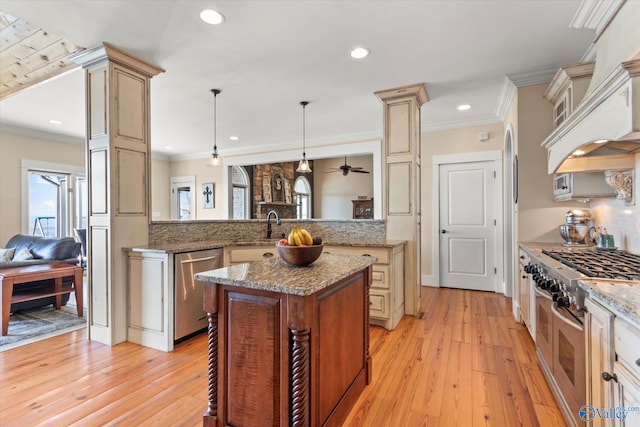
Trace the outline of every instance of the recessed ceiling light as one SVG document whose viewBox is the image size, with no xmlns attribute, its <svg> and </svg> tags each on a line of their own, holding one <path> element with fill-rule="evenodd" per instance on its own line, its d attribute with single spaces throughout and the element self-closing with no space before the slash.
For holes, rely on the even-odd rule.
<svg viewBox="0 0 640 427">
<path fill-rule="evenodd" d="M 608 142 L 608 140 L 606 139 L 598 139 L 600 140 L 595 140 L 594 143 L 597 144 L 602 144 Z"/>
<path fill-rule="evenodd" d="M 471 107 L 471 105 L 467 104 L 463 104 L 461 105 L 460 105 L 456 108 L 460 111 L 465 111 L 470 109 Z"/>
<path fill-rule="evenodd" d="M 224 22 L 224 16 L 219 12 L 215 10 L 211 9 L 203 9 L 200 13 L 200 19 L 206 23 L 213 25 L 218 25 Z"/>
<path fill-rule="evenodd" d="M 362 47 L 360 47 L 353 49 L 350 53 L 351 57 L 355 58 L 356 59 L 360 59 L 364 58 L 368 56 L 370 52 L 370 50 Z"/>
<path fill-rule="evenodd" d="M 230 136 L 229 139 L 235 141 L 239 140 L 239 137 L 235 136 Z"/>
<path fill-rule="evenodd" d="M 581 156 L 585 154 L 586 153 L 582 150 L 577 150 L 573 152 L 573 155 L 577 156 Z"/>
<path fill-rule="evenodd" d="M 63 124 L 63 122 L 59 120 L 51 119 L 50 118 L 49 123 L 59 125 Z"/>
</svg>

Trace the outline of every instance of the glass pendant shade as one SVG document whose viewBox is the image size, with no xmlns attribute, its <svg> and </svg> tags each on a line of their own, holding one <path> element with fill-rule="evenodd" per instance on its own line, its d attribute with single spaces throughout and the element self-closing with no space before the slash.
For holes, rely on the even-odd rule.
<svg viewBox="0 0 640 427">
<path fill-rule="evenodd" d="M 218 166 L 222 163 L 218 152 L 216 140 L 217 128 L 217 104 L 216 106 L 217 95 L 222 91 L 218 89 L 211 89 L 211 91 L 214 95 L 214 119 L 213 117 L 214 127 L 213 137 L 214 143 L 213 148 L 212 155 L 208 162 L 207 161 L 207 166 Z"/>
<path fill-rule="evenodd" d="M 300 162 L 296 170 L 297 172 L 302 173 L 307 173 L 312 172 L 308 161 L 304 156 L 303 158 Z"/>
<path fill-rule="evenodd" d="M 305 144 L 305 109 L 309 102 L 307 101 L 301 101 L 300 104 L 303 108 L 303 138 L 302 136 L 303 144 L 303 149 L 302 158 L 295 172 L 304 173 L 308 173 L 312 172 L 308 160 L 306 159 Z"/>
<path fill-rule="evenodd" d="M 216 150 L 215 149 L 212 155 L 207 164 L 209 166 L 219 166 L 221 162 L 221 160 L 219 155 Z"/>
</svg>

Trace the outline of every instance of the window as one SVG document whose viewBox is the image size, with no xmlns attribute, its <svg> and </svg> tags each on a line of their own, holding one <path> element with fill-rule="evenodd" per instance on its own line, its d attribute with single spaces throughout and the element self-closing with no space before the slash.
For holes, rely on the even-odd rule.
<svg viewBox="0 0 640 427">
<path fill-rule="evenodd" d="M 22 224 L 23 233 L 53 237 L 72 236 L 72 228 L 87 228 L 88 207 L 87 186 L 83 167 L 26 160 L 21 161 L 23 191 L 22 195 L 25 205 Z"/>
<path fill-rule="evenodd" d="M 249 219 L 249 178 L 245 169 L 240 166 L 232 166 L 231 171 L 232 201 L 231 206 L 232 210 L 231 215 L 232 219 Z"/>
<path fill-rule="evenodd" d="M 296 204 L 297 218 L 300 219 L 311 219 L 311 191 L 310 184 L 306 177 L 300 176 L 295 180 L 294 187 L 294 200 Z"/>
</svg>

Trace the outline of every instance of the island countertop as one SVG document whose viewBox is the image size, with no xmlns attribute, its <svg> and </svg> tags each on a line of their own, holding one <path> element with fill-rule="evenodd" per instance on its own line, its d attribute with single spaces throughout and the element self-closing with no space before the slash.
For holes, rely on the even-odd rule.
<svg viewBox="0 0 640 427">
<path fill-rule="evenodd" d="M 228 247 L 233 246 L 275 246 L 279 239 L 243 239 L 241 240 L 216 240 L 168 243 L 155 245 L 146 245 L 136 246 L 129 248 L 123 248 L 127 251 L 144 252 L 179 253 Z M 405 245 L 405 240 L 384 240 L 380 241 L 374 240 L 372 241 L 324 242 L 324 246 L 373 247 L 392 248 Z"/>
<path fill-rule="evenodd" d="M 202 272 L 195 275 L 196 280 L 261 290 L 304 296 L 310 295 L 321 290 L 354 273 L 374 264 L 378 258 L 371 256 L 350 256 L 324 253 L 312 264 L 305 267 L 297 267 L 288 265 L 285 261 L 278 257 Z"/>
</svg>

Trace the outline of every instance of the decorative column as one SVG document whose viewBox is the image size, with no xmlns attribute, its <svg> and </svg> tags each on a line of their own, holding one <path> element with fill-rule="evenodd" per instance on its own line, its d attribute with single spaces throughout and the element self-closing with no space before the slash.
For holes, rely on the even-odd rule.
<svg viewBox="0 0 640 427">
<path fill-rule="evenodd" d="M 86 164 L 89 199 L 88 252 L 89 338 L 111 346 L 127 340 L 127 314 L 128 300 L 127 293 L 126 256 L 121 248 L 147 244 L 150 203 L 150 78 L 165 71 L 107 43 L 103 44 L 74 55 L 71 59 L 85 68 L 87 153 Z"/>
<path fill-rule="evenodd" d="M 420 124 L 421 106 L 429 100 L 424 83 L 374 92 L 383 103 L 384 111 L 384 133 L 383 156 L 384 161 L 383 214 L 387 222 L 387 239 L 406 240 L 405 253 L 405 284 L 404 301 L 406 314 L 417 315 L 420 309 L 421 287 L 421 250 L 420 235 L 421 231 L 420 216 L 421 169 L 420 148 L 421 129 Z"/>
</svg>

